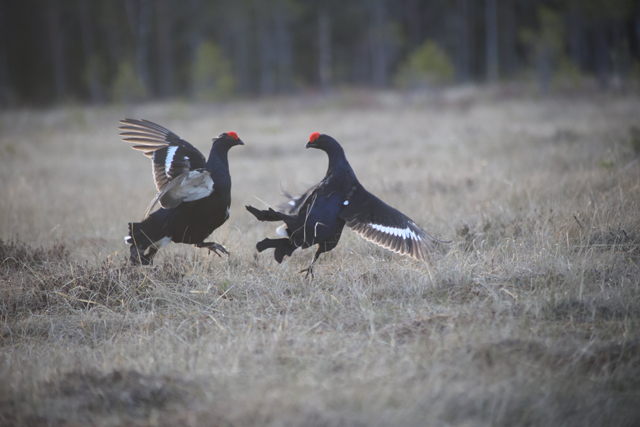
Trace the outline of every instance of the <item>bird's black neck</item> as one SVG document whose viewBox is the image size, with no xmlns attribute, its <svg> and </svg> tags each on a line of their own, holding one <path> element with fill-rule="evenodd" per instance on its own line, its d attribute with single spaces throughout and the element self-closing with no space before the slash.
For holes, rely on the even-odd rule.
<svg viewBox="0 0 640 427">
<path fill-rule="evenodd" d="M 209 167 L 214 168 L 224 167 L 228 170 L 229 167 L 228 162 L 228 150 L 230 149 L 217 142 L 214 142 L 211 149 L 208 161 L 207 163 Z"/>
<path fill-rule="evenodd" d="M 330 149 L 325 150 L 329 158 L 329 162 L 327 171 L 327 175 L 334 175 L 351 170 L 351 168 L 346 158 L 346 156 L 342 147 L 336 144 L 335 146 L 330 147 Z"/>
</svg>

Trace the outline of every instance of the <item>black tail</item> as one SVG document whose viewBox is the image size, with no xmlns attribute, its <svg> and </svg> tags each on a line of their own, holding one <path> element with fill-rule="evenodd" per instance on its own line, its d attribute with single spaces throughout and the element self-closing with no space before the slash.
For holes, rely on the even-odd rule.
<svg viewBox="0 0 640 427">
<path fill-rule="evenodd" d="M 251 206 L 246 206 L 246 209 L 255 216 L 258 220 L 263 221 L 282 221 L 282 214 L 270 208 L 267 210 L 260 210 L 255 208 Z"/>
<path fill-rule="evenodd" d="M 290 240 L 287 238 L 275 239 L 271 239 L 267 238 L 257 243 L 256 247 L 259 253 L 263 251 L 270 248 L 274 248 L 274 257 L 277 262 L 280 263 L 283 261 L 284 256 L 291 256 L 297 247 L 291 244 Z"/>
<path fill-rule="evenodd" d="M 130 259 L 133 264 L 140 265 L 150 265 L 158 249 L 154 246 L 154 242 L 161 240 L 164 236 L 159 225 L 155 222 L 153 217 L 149 217 L 144 221 L 140 223 L 128 223 L 129 235 L 125 238 L 125 242 L 130 244 Z"/>
</svg>

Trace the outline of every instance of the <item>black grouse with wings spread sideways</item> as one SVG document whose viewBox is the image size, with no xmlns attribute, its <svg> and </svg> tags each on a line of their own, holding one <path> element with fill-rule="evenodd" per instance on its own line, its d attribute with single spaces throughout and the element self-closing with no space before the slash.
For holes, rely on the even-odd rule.
<svg viewBox="0 0 640 427">
<path fill-rule="evenodd" d="M 130 245 L 131 261 L 135 264 L 150 265 L 157 251 L 170 242 L 192 244 L 200 248 L 207 248 L 217 254 L 228 252 L 221 244 L 203 241 L 227 220 L 229 215 L 231 184 L 228 161 L 228 151 L 231 147 L 244 144 L 235 132 L 222 133 L 218 138 L 214 138 L 208 160 L 192 145 L 164 127 L 146 120 L 125 119 L 120 121 L 123 141 L 138 144 L 131 147 L 142 152 L 152 160 L 154 177 L 158 192 L 148 209 L 142 222 L 129 224 L 129 235 L 124 239 Z M 158 202 L 161 207 L 154 212 L 150 213 Z"/>
<path fill-rule="evenodd" d="M 347 160 L 343 149 L 337 141 L 330 136 L 316 132 L 311 135 L 305 148 L 316 148 L 326 152 L 329 160 L 328 170 L 323 180 L 299 197 L 294 197 L 287 195 L 290 199 L 284 213 L 271 209 L 259 210 L 251 206 L 245 208 L 261 221 L 281 221 L 285 223 L 277 229 L 277 233 L 284 237 L 279 239 L 263 239 L 256 246 L 259 253 L 269 248 L 274 248 L 274 258 L 279 264 L 285 255 L 290 256 L 298 248 L 308 248 L 318 243 L 318 248 L 310 267 L 301 271 L 313 275 L 313 266 L 321 253 L 330 251 L 337 245 L 345 224 L 363 238 L 394 252 L 409 256 L 418 260 L 425 261 L 429 253 L 438 251 L 436 243 L 451 243 L 436 238 L 428 234 L 402 213 L 370 193 L 360 184 Z"/>
</svg>

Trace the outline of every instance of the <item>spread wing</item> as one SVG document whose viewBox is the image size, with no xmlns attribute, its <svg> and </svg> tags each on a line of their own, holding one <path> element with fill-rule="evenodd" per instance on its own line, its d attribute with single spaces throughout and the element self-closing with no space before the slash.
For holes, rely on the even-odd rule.
<svg viewBox="0 0 640 427">
<path fill-rule="evenodd" d="M 207 197 L 213 193 L 213 186 L 214 184 L 209 171 L 204 169 L 189 171 L 173 179 L 160 191 L 157 194 L 145 212 L 145 219 L 158 202 L 163 208 L 168 209 L 178 206 L 181 202 L 188 202 L 198 200 Z"/>
<path fill-rule="evenodd" d="M 203 155 L 192 145 L 167 129 L 148 120 L 122 119 L 119 129 L 123 132 L 119 133 L 124 141 L 136 144 L 132 148 L 141 151 L 148 157 L 152 159 L 154 178 L 157 190 L 161 192 L 170 181 L 187 172 L 207 167 L 206 161 Z"/>
<path fill-rule="evenodd" d="M 136 144 L 132 148 L 141 151 L 148 157 L 152 159 L 154 178 L 158 192 L 145 213 L 145 219 L 158 202 L 165 209 L 173 208 L 184 202 L 194 201 L 208 196 L 213 193 L 214 183 L 209 172 L 206 168 L 206 161 L 203 155 L 192 145 L 167 129 L 148 120 L 122 119 L 120 128 L 123 141 Z"/>
<path fill-rule="evenodd" d="M 418 226 L 408 217 L 396 209 L 390 206 L 360 186 L 350 193 L 350 198 L 345 201 L 346 206 L 339 216 L 346 221 L 346 225 L 363 238 L 369 241 L 399 254 L 406 255 L 418 260 L 426 261 L 429 253 L 439 252 L 436 243 L 451 243 L 436 238 L 428 234 Z"/>
</svg>

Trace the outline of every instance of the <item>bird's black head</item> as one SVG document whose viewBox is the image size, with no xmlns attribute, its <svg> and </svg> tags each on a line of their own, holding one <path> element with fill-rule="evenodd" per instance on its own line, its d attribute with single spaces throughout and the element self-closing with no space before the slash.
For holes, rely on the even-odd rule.
<svg viewBox="0 0 640 427">
<path fill-rule="evenodd" d="M 333 138 L 325 134 L 320 134 L 319 132 L 315 132 L 310 135 L 309 141 L 305 146 L 305 148 L 315 148 L 326 152 L 329 159 L 329 170 L 336 168 L 350 169 L 343 149 L 339 143 Z"/>
<path fill-rule="evenodd" d="M 339 143 L 333 138 L 325 134 L 321 134 L 318 132 L 313 132 L 309 138 L 309 142 L 305 146 L 305 148 L 313 148 L 320 149 L 327 152 L 331 150 L 336 147 L 339 147 Z"/>
<path fill-rule="evenodd" d="M 230 131 L 225 133 L 220 134 L 218 138 L 214 138 L 212 142 L 216 145 L 220 145 L 222 149 L 223 148 L 227 149 L 227 150 L 234 146 L 239 145 L 244 145 L 244 142 L 238 137 L 237 133 L 233 131 Z"/>
</svg>

